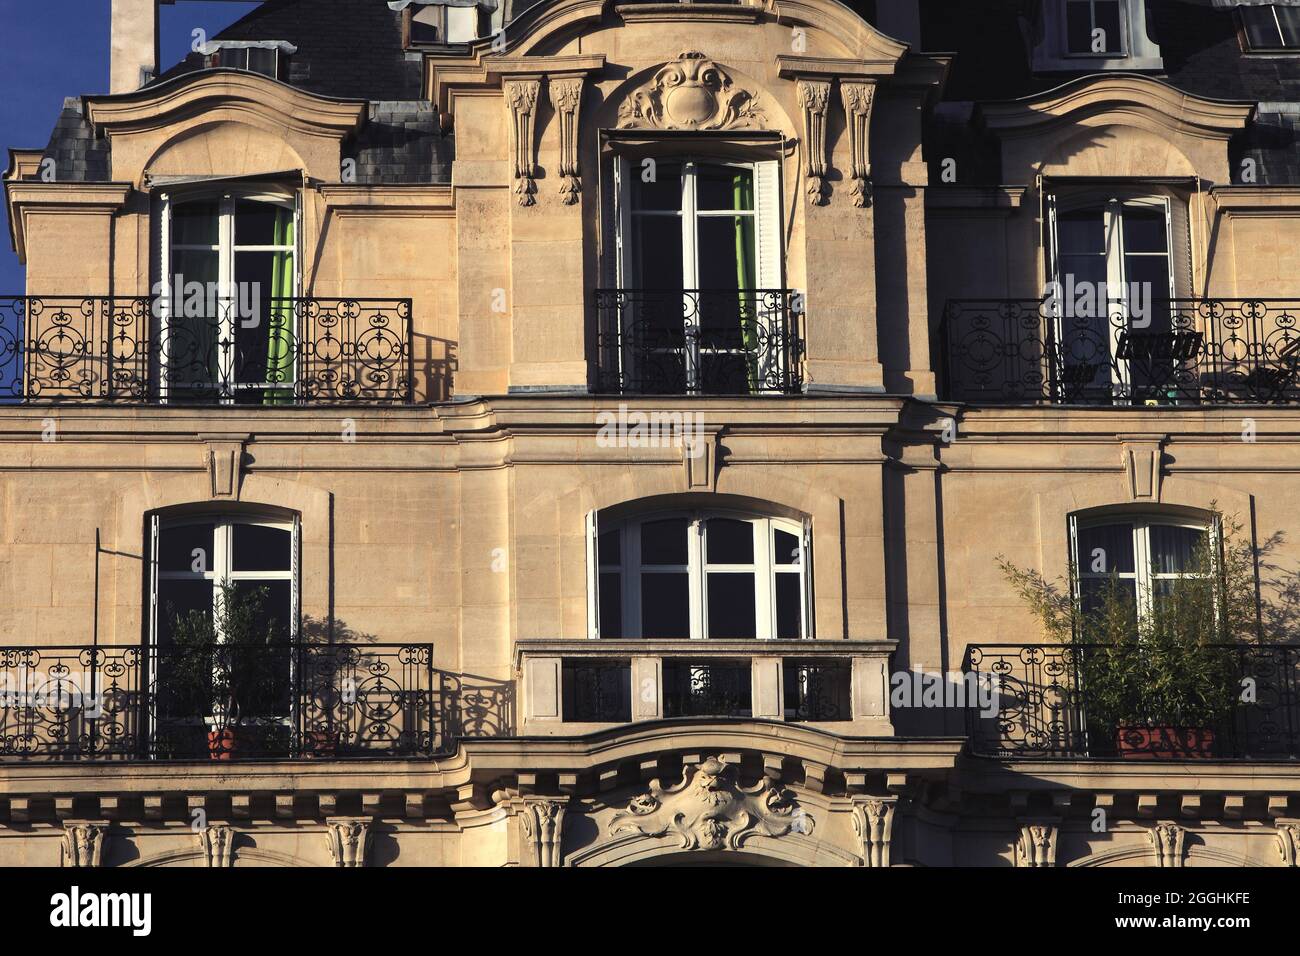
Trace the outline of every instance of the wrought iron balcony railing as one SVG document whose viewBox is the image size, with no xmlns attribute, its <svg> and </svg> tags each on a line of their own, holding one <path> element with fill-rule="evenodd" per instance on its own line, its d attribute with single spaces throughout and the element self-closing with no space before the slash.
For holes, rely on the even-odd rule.
<svg viewBox="0 0 1300 956">
<path fill-rule="evenodd" d="M 852 719 L 851 694 L 851 665 L 848 659 L 823 659 L 819 660 L 786 660 L 783 667 L 784 699 L 786 720 L 804 722 L 843 721 Z"/>
<path fill-rule="evenodd" d="M 752 717 L 751 665 L 749 661 L 699 660 L 669 659 L 663 663 L 663 704 L 665 717 Z"/>
<path fill-rule="evenodd" d="M 966 703 L 967 728 L 973 753 L 1000 758 L 1068 757 L 1073 758 L 1155 757 L 1174 758 L 1192 755 L 1229 759 L 1283 760 L 1300 758 L 1300 645 L 1225 645 L 1220 648 L 1234 688 L 1250 689 L 1234 708 L 1230 717 L 1206 728 L 1108 727 L 1097 719 L 1084 677 L 1083 656 L 1091 652 L 1088 645 L 969 645 L 963 665 L 964 672 L 997 689 L 988 708 L 968 696 Z"/>
<path fill-rule="evenodd" d="M 1072 314 L 1085 311 L 1049 299 L 957 300 L 948 302 L 941 327 L 947 398 L 972 403 L 1035 403 L 1168 405 L 1300 403 L 1300 300 L 1224 299 L 1153 300 L 1139 315 L 1111 302 L 1103 315 Z"/>
<path fill-rule="evenodd" d="M 261 298 L 248 302 L 213 298 L 161 300 L 149 297 L 19 297 L 0 297 L 0 402 L 226 403 L 256 405 L 331 403 L 409 403 L 413 399 L 410 299 Z"/>
<path fill-rule="evenodd" d="M 802 296 L 790 290 L 685 290 L 599 289 L 595 292 L 598 317 L 597 387 L 600 392 L 626 394 L 719 394 L 796 393 L 802 391 Z"/>
<path fill-rule="evenodd" d="M 212 645 L 199 646 L 0 648 L 0 760 L 60 761 L 77 760 L 414 757 L 431 755 L 440 743 L 441 708 L 429 645 L 337 644 L 298 644 L 256 646 Z"/>
</svg>

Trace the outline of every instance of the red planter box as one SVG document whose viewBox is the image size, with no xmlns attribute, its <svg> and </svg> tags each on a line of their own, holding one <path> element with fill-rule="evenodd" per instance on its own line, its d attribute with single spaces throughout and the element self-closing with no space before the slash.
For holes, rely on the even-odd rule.
<svg viewBox="0 0 1300 956">
<path fill-rule="evenodd" d="M 1119 726 L 1116 731 L 1116 748 L 1120 757 L 1125 759 L 1166 760 L 1209 759 L 1213 758 L 1215 731 L 1209 728 L 1179 728 L 1164 726 Z"/>
</svg>

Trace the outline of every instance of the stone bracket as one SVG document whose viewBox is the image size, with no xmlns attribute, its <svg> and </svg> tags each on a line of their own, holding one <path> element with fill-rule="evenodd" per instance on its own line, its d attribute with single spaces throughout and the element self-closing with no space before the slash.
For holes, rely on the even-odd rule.
<svg viewBox="0 0 1300 956">
<path fill-rule="evenodd" d="M 558 173 L 562 180 L 560 191 L 562 204 L 573 205 L 579 202 L 581 186 L 578 143 L 580 110 L 585 80 L 585 72 L 572 75 L 561 75 L 548 77 L 548 95 L 558 123 L 560 139 L 560 159 Z"/>
<path fill-rule="evenodd" d="M 197 438 L 205 443 L 204 463 L 209 476 L 210 494 L 213 499 L 239 499 L 242 485 L 245 449 L 252 436 L 248 434 L 200 434 Z"/>
<path fill-rule="evenodd" d="M 1168 439 L 1167 435 L 1119 435 L 1122 462 L 1126 477 L 1126 487 L 1131 500 L 1159 502 L 1161 493 L 1163 449 Z"/>
<path fill-rule="evenodd" d="M 1053 818 L 1033 818 L 1019 820 L 1020 833 L 1015 849 L 1015 866 L 1021 868 L 1052 868 L 1056 866 L 1056 855 L 1060 824 L 1060 820 Z"/>
<path fill-rule="evenodd" d="M 848 134 L 851 157 L 851 175 L 854 184 L 851 193 L 856 207 L 866 207 L 871 202 L 870 123 L 876 88 L 875 80 L 856 79 L 852 80 L 841 80 L 840 91 L 846 114 L 846 129 Z"/>
<path fill-rule="evenodd" d="M 889 867 L 893 820 L 898 800 L 897 795 L 884 797 L 865 796 L 852 798 L 852 819 L 855 832 L 861 842 L 862 852 L 862 866 L 872 868 Z"/>
<path fill-rule="evenodd" d="M 827 203 L 825 179 L 827 170 L 826 151 L 826 121 L 831 83 L 828 79 L 801 79 L 797 80 L 796 88 L 802 113 L 804 132 L 806 191 L 809 201 L 815 205 L 823 205 Z"/>
<path fill-rule="evenodd" d="M 514 191 L 520 206 L 531 206 L 535 204 L 536 185 L 535 180 L 537 174 L 536 157 L 535 126 L 538 96 L 540 89 L 540 77 L 505 77 L 502 85 L 511 120 L 511 141 L 514 160 L 513 175 L 515 183 Z"/>
</svg>

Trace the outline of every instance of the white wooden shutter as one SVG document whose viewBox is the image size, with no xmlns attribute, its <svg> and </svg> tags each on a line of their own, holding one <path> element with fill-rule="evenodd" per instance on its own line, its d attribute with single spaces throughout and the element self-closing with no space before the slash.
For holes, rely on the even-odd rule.
<svg viewBox="0 0 1300 956">
<path fill-rule="evenodd" d="M 783 288 L 781 202 L 780 169 L 779 160 L 755 162 L 756 258 L 756 283 L 759 290 L 779 289 Z"/>
<path fill-rule="evenodd" d="M 1071 514 L 1068 518 L 1069 544 L 1070 580 L 1071 591 L 1076 602 L 1081 601 L 1080 574 L 1081 564 L 1078 546 L 1078 521 L 1077 516 Z"/>
<path fill-rule="evenodd" d="M 1060 283 L 1062 279 L 1059 273 L 1059 246 L 1057 220 L 1057 202 L 1055 194 L 1049 193 L 1046 197 L 1047 220 L 1046 241 L 1046 246 L 1043 257 L 1046 268 L 1046 281 Z"/>
<path fill-rule="evenodd" d="M 587 612 L 587 635 L 590 640 L 600 638 L 599 627 L 599 580 L 598 519 L 597 514 L 594 510 L 587 513 L 585 521 L 586 525 Z"/>
<path fill-rule="evenodd" d="M 150 305 L 157 305 L 150 317 L 150 334 L 158 344 L 156 358 L 151 355 L 147 361 L 157 363 L 155 367 L 146 369 L 146 374 L 156 377 L 160 398 L 165 401 L 167 397 L 169 344 L 167 336 L 172 304 L 172 273 L 170 244 L 172 227 L 172 200 L 168 194 L 163 193 L 158 196 L 153 223 L 153 248 L 151 252 L 151 296 L 157 289 L 157 299 Z"/>
<path fill-rule="evenodd" d="M 603 235 L 601 273 L 603 286 L 610 289 L 625 287 L 630 277 L 626 274 L 627 266 L 625 262 L 624 243 L 628 240 L 630 223 L 630 179 L 632 172 L 627 157 L 615 155 L 610 162 L 612 180 L 608 188 L 602 191 L 602 225 Z"/>
<path fill-rule="evenodd" d="M 148 626 L 151 645 L 156 646 L 159 638 L 158 625 L 158 564 L 160 529 L 160 522 L 158 514 L 150 514 L 149 519 L 149 549 L 147 570 L 149 585 L 149 617 Z"/>
<path fill-rule="evenodd" d="M 300 515 L 295 514 L 293 518 L 291 548 L 291 572 L 290 585 L 291 589 L 290 626 L 290 639 L 296 641 L 298 637 L 301 612 L 300 602 L 301 522 Z"/>
<path fill-rule="evenodd" d="M 1170 298 L 1191 297 L 1194 293 L 1192 258 L 1193 252 L 1190 235 L 1190 217 L 1187 203 L 1181 199 L 1166 199 L 1164 201 L 1166 217 L 1167 239 L 1170 269 Z"/>
<path fill-rule="evenodd" d="M 803 605 L 803 621 L 802 636 L 809 639 L 815 637 L 813 610 L 812 539 L 811 518 L 805 518 L 802 523 L 802 546 L 801 565 Z"/>
</svg>

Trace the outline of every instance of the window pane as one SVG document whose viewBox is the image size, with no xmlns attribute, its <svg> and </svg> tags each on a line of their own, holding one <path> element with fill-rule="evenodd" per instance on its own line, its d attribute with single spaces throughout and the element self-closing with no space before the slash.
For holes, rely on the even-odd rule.
<svg viewBox="0 0 1300 956">
<path fill-rule="evenodd" d="M 176 619 L 187 620 L 193 611 L 201 613 L 206 621 L 211 622 L 214 600 L 214 585 L 208 580 L 177 580 L 161 579 L 158 584 L 158 637 L 160 644 L 173 641 Z"/>
<path fill-rule="evenodd" d="M 648 166 L 637 160 L 631 160 L 629 164 L 630 174 L 633 178 L 634 209 L 681 211 L 681 168 L 677 163 L 655 162 Z M 647 183 L 644 178 L 650 174 L 653 170 L 653 181 Z"/>
<path fill-rule="evenodd" d="M 240 246 L 283 245 L 290 243 L 288 223 L 292 213 L 289 209 L 272 203 L 247 200 L 239 200 L 236 205 L 235 234 L 235 244 Z"/>
<path fill-rule="evenodd" d="M 214 201 L 197 201 L 177 204 L 173 206 L 171 216 L 171 241 L 173 245 L 217 245 L 219 241 L 218 220 L 218 204 Z"/>
<path fill-rule="evenodd" d="M 249 48 L 248 53 L 248 69 L 274 79 L 277 75 L 277 59 L 278 51 L 273 49 Z"/>
<path fill-rule="evenodd" d="M 1104 30 L 1104 50 L 1108 53 L 1120 53 L 1122 49 L 1121 10 L 1120 0 L 1094 0 L 1093 8 L 1094 16 L 1093 28 Z"/>
<path fill-rule="evenodd" d="M 752 170 L 713 165 L 700 165 L 696 167 L 697 202 L 698 210 L 754 210 Z"/>
<path fill-rule="evenodd" d="M 624 637 L 622 626 L 622 575 L 616 572 L 599 574 L 599 632 L 602 639 L 618 639 Z"/>
<path fill-rule="evenodd" d="M 753 573 L 728 573 L 710 572 L 707 576 L 708 600 L 708 637 L 712 639 L 747 639 L 756 637 L 755 596 L 755 577 Z"/>
<path fill-rule="evenodd" d="M 1195 551 L 1197 547 L 1204 538 L 1205 532 L 1199 529 L 1164 525 L 1152 525 L 1149 529 L 1153 570 L 1158 574 L 1169 573 L 1183 573 L 1193 570 Z"/>
<path fill-rule="evenodd" d="M 263 525 L 236 523 L 233 527 L 233 544 L 232 569 L 236 571 L 290 571 L 291 565 L 292 531 Z"/>
<path fill-rule="evenodd" d="M 1136 606 L 1136 582 L 1131 578 L 1085 578 L 1080 583 L 1082 607 L 1085 614 L 1092 614 L 1101 610 L 1105 596 L 1113 586 L 1116 590 L 1117 594 L 1121 596 L 1126 606 L 1135 612 Z"/>
<path fill-rule="evenodd" d="M 686 518 L 671 518 L 646 522 L 641 525 L 641 564 L 646 565 L 676 565 L 681 566 L 687 564 L 687 535 L 689 524 Z"/>
<path fill-rule="evenodd" d="M 1166 218 L 1163 210 L 1128 206 L 1123 209 L 1123 232 L 1125 252 L 1152 252 L 1167 253 Z"/>
<path fill-rule="evenodd" d="M 777 573 L 776 578 L 776 630 L 775 637 L 779 639 L 798 639 L 802 637 L 802 610 L 800 576 L 796 573 Z"/>
<path fill-rule="evenodd" d="M 616 567 L 621 565 L 621 529 L 614 529 L 600 534 L 598 538 L 598 563 L 602 566 L 612 566 Z"/>
<path fill-rule="evenodd" d="M 753 289 L 755 284 L 753 217 L 710 217 L 698 219 L 698 247 L 697 251 L 699 267 L 698 287 L 702 289 L 719 290 Z M 737 298 L 728 304 L 731 315 L 729 325 L 738 328 L 739 322 L 737 316 L 741 301 Z"/>
<path fill-rule="evenodd" d="M 801 563 L 801 549 L 799 537 L 793 534 L 780 530 L 776 530 L 774 536 L 774 562 L 779 565 L 797 565 Z"/>
<path fill-rule="evenodd" d="M 1078 540 L 1080 573 L 1085 574 L 1132 574 L 1135 569 L 1132 526 L 1127 524 L 1116 524 L 1079 529 Z"/>
<path fill-rule="evenodd" d="M 642 636 L 648 638 L 686 639 L 690 637 L 688 583 L 687 573 L 642 573 L 641 578 L 641 602 Z"/>
<path fill-rule="evenodd" d="M 290 640 L 292 619 L 292 602 L 291 583 L 287 580 L 275 581 L 234 581 L 235 592 L 239 600 L 249 602 L 245 605 L 256 612 L 250 623 L 251 629 L 247 637 L 259 643 L 284 642 Z"/>
<path fill-rule="evenodd" d="M 1289 6 L 1285 7 L 1280 6 L 1275 8 L 1278 20 L 1281 26 L 1283 44 L 1289 48 L 1300 47 L 1300 7 Z"/>
<path fill-rule="evenodd" d="M 1275 48 L 1282 44 L 1272 6 L 1261 6 L 1259 7 L 1241 7 L 1239 10 L 1250 46 L 1255 49 Z"/>
<path fill-rule="evenodd" d="M 247 64 L 247 48 L 223 48 L 218 51 L 217 63 L 221 68 L 244 69 Z"/>
<path fill-rule="evenodd" d="M 1092 210 L 1079 210 L 1063 213 L 1058 217 L 1057 224 L 1058 241 L 1062 254 L 1078 255 L 1087 254 L 1105 255 L 1105 240 L 1102 210 Z"/>
<path fill-rule="evenodd" d="M 160 529 L 159 540 L 159 570 L 164 571 L 193 571 L 214 572 L 213 562 L 214 523 L 203 523 L 165 526 Z"/>
<path fill-rule="evenodd" d="M 219 253 L 214 250 L 179 250 L 173 250 L 171 264 L 173 307 L 174 314 L 179 315 L 199 311 L 210 317 L 214 312 L 218 290 L 215 285 L 219 276 Z M 202 285 L 200 290 L 191 286 L 195 283 Z"/>
<path fill-rule="evenodd" d="M 1071 53 L 1086 53 L 1091 51 L 1091 38 L 1092 20 L 1089 0 L 1070 0 L 1066 3 L 1068 48 Z"/>
<path fill-rule="evenodd" d="M 706 539 L 707 561 L 711 564 L 752 564 L 754 560 L 753 543 L 753 526 L 750 522 L 732 519 L 714 518 L 707 521 L 706 530 Z"/>
<path fill-rule="evenodd" d="M 665 289 L 682 289 L 682 223 L 680 218 L 663 216 L 634 216 L 633 221 L 636 275 L 631 279 L 633 284 L 644 288 Z M 679 311 L 674 317 L 678 328 L 682 324 Z"/>
</svg>

